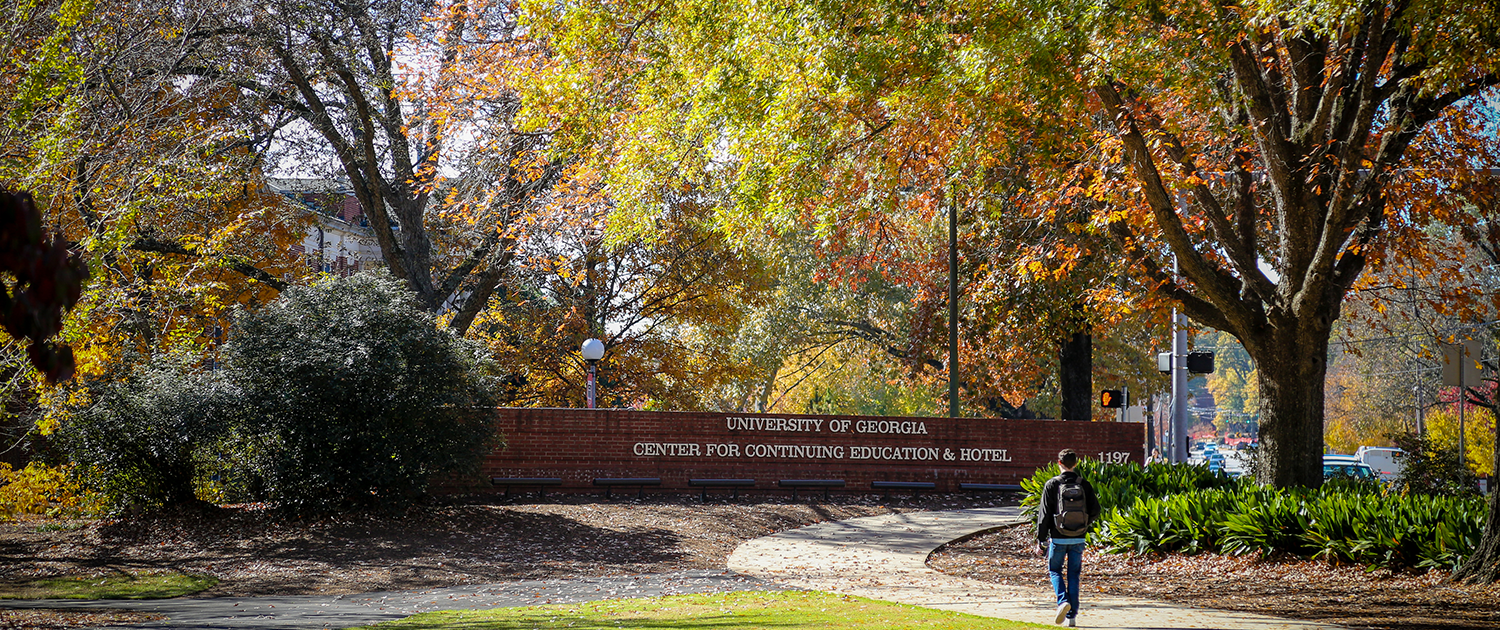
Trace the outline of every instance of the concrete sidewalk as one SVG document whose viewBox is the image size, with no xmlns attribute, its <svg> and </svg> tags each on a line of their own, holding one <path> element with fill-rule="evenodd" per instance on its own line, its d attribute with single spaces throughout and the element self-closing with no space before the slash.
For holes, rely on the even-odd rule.
<svg viewBox="0 0 1500 630">
<path fill-rule="evenodd" d="M 732 571 L 794 587 L 855 595 L 869 598 L 1020 621 L 1052 624 L 1056 607 L 1050 587 L 1000 585 L 941 574 L 925 566 L 930 552 L 950 541 L 1024 521 L 1018 508 L 977 509 L 878 516 L 818 524 L 749 541 L 737 547 L 727 562 Z M 1159 601 L 1088 593 L 1086 568 L 1078 622 L 1080 628 L 1159 630 L 1209 628 L 1229 630 L 1334 629 L 1341 627 L 1267 616 L 1187 607 Z"/>
</svg>

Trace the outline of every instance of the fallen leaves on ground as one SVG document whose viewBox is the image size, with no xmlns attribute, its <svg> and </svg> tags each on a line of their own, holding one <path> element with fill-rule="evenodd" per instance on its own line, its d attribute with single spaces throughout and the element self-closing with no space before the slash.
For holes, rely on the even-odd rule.
<svg viewBox="0 0 1500 630">
<path fill-rule="evenodd" d="M 818 522 L 910 511 L 1014 504 L 1009 496 L 934 496 L 886 501 L 872 495 L 835 497 L 835 502 L 790 502 L 778 497 L 700 503 L 695 496 L 658 495 L 640 499 L 605 501 L 596 496 L 548 496 L 549 503 L 479 503 L 421 506 L 398 513 L 365 512 L 289 520 L 262 506 L 243 506 L 87 522 L 14 521 L 0 524 L 0 581 L 18 581 L 58 575 L 104 575 L 122 570 L 166 569 L 215 576 L 221 582 L 199 596 L 346 594 L 539 579 L 603 576 L 723 568 L 728 555 L 743 541 Z"/>
<path fill-rule="evenodd" d="M 136 624 L 166 619 L 164 615 L 129 611 L 112 611 L 106 610 L 84 611 L 32 610 L 0 609 L 0 630 L 66 630 L 80 628 Z"/>
</svg>

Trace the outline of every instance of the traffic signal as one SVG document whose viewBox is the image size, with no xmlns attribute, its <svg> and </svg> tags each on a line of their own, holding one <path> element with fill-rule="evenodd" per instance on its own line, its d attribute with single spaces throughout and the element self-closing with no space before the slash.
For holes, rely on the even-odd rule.
<svg viewBox="0 0 1500 630">
<path fill-rule="evenodd" d="M 1195 374 L 1206 374 L 1214 372 L 1214 352 L 1192 352 L 1188 354 L 1186 364 L 1189 372 Z"/>
<path fill-rule="evenodd" d="M 1124 405 L 1124 398 L 1120 390 L 1101 390 L 1101 407 L 1106 408 L 1122 408 Z"/>
</svg>

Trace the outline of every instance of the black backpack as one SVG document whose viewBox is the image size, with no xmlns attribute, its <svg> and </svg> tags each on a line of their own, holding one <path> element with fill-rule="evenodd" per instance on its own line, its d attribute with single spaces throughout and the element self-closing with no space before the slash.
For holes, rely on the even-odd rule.
<svg viewBox="0 0 1500 630">
<path fill-rule="evenodd" d="M 1058 511 L 1054 518 L 1054 526 L 1058 533 L 1068 538 L 1082 538 L 1087 533 L 1090 523 L 1090 517 L 1087 511 L 1087 493 L 1080 477 L 1074 476 L 1070 482 L 1059 478 L 1058 491 Z"/>
</svg>

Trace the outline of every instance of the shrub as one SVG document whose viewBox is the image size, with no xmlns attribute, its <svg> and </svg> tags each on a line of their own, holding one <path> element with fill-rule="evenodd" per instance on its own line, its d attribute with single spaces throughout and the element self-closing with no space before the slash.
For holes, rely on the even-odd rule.
<svg viewBox="0 0 1500 630">
<path fill-rule="evenodd" d="M 240 387 L 253 418 L 245 430 L 256 445 L 251 462 L 271 498 L 292 511 L 325 510 L 362 505 L 392 504 L 422 495 L 432 476 L 474 468 L 493 434 L 488 383 L 483 376 L 479 348 L 436 328 L 432 318 L 418 307 L 402 283 L 381 272 L 327 280 L 310 287 L 289 289 L 276 301 L 256 312 L 241 312 L 228 349 L 228 369 Z"/>
<path fill-rule="evenodd" d="M 1232 554 L 1260 553 L 1263 557 L 1280 551 L 1303 555 L 1305 550 L 1304 539 L 1307 523 L 1302 512 L 1303 502 L 1291 493 L 1267 487 L 1259 487 L 1251 491 L 1239 493 L 1231 509 L 1219 515 L 1217 526 L 1223 533 L 1222 551 Z"/>
<path fill-rule="evenodd" d="M 1232 490 L 1216 488 L 1169 495 L 1164 497 L 1138 497 L 1129 505 L 1118 506 L 1102 515 L 1093 535 L 1095 543 L 1112 553 L 1159 553 L 1178 552 L 1190 554 L 1217 549 L 1221 533 L 1218 516 L 1231 507 L 1235 497 Z"/>
<path fill-rule="evenodd" d="M 124 381 L 91 383 L 86 385 L 92 404 L 73 410 L 71 418 L 57 429 L 57 441 L 87 486 L 101 493 L 113 508 L 135 507 L 152 508 L 199 503 L 194 484 L 197 471 L 194 460 L 198 445 L 216 437 L 232 424 L 237 397 L 222 375 L 195 368 L 192 357 L 183 354 L 161 355 L 134 369 Z"/>
<path fill-rule="evenodd" d="M 1318 489 L 1278 489 L 1210 474 L 1196 466 L 1101 465 L 1086 461 L 1079 469 L 1099 491 L 1103 513 L 1089 540 L 1111 553 L 1191 553 L 1214 551 L 1235 554 L 1284 554 L 1358 563 L 1390 569 L 1453 569 L 1462 563 L 1478 543 L 1487 513 L 1485 502 L 1475 497 L 1396 493 L 1376 482 L 1357 480 L 1331 480 Z M 1041 470 L 1021 485 L 1030 492 L 1022 503 L 1034 507 L 1041 485 L 1055 473 L 1055 466 Z"/>
<path fill-rule="evenodd" d="M 265 435 L 258 431 L 251 431 L 244 425 L 231 426 L 222 436 L 201 445 L 195 450 L 194 463 L 197 473 L 195 480 L 195 493 L 202 499 L 217 504 L 256 502 L 266 499 L 265 481 L 250 464 L 266 457 L 267 441 Z"/>
<path fill-rule="evenodd" d="M 39 462 L 32 462 L 20 470 L 14 470 L 9 464 L 0 462 L 0 520 L 7 520 L 22 514 L 44 515 L 55 517 L 73 517 L 92 513 L 96 506 L 96 497 L 84 491 L 72 477 L 70 466 L 53 467 Z"/>
<path fill-rule="evenodd" d="M 1242 482 L 1223 474 L 1210 471 L 1206 465 L 1198 465 L 1154 463 L 1144 467 L 1136 464 L 1105 464 L 1089 459 L 1081 459 L 1076 470 L 1095 488 L 1103 513 L 1122 505 L 1131 505 L 1137 498 L 1158 497 L 1191 490 L 1230 487 Z M 1024 494 L 1022 502 L 1025 513 L 1034 517 L 1041 490 L 1047 481 L 1059 474 L 1060 467 L 1054 462 L 1040 468 L 1031 477 L 1020 481 Z"/>
<path fill-rule="evenodd" d="M 1438 443 L 1427 435 L 1408 434 L 1389 434 L 1398 447 L 1406 451 L 1403 466 L 1394 483 L 1397 489 L 1405 492 L 1454 496 L 1477 496 L 1477 478 L 1461 458 L 1456 444 L 1444 445 Z"/>
</svg>

